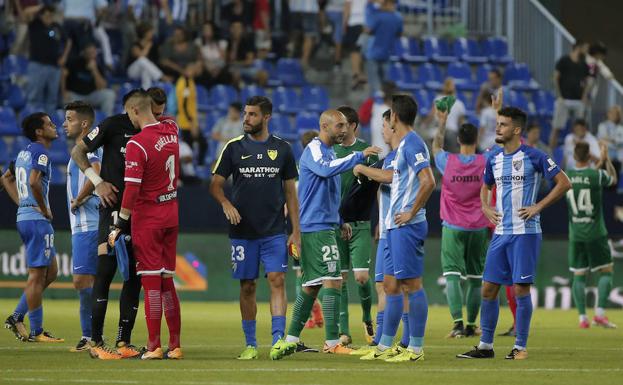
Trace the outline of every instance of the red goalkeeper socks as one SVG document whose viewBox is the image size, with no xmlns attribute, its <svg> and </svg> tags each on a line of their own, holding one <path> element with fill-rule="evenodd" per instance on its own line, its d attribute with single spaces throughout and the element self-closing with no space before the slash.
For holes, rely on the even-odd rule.
<svg viewBox="0 0 623 385">
<path fill-rule="evenodd" d="M 178 298 L 172 277 L 162 278 L 162 303 L 164 308 L 164 312 L 169 331 L 169 351 L 180 347 L 181 316 L 179 299 Z"/>
<path fill-rule="evenodd" d="M 159 275 L 141 275 L 141 281 L 144 291 L 145 314 L 148 332 L 148 341 L 147 348 L 149 351 L 153 351 L 157 348 L 161 347 L 160 334 L 162 311 L 161 289 L 162 283 L 162 277 Z"/>
<path fill-rule="evenodd" d="M 517 305 L 515 297 L 514 288 L 512 285 L 510 286 L 506 286 L 506 295 L 509 307 L 512 313 L 513 317 L 513 326 L 515 326 L 516 322 L 516 315 Z"/>
</svg>

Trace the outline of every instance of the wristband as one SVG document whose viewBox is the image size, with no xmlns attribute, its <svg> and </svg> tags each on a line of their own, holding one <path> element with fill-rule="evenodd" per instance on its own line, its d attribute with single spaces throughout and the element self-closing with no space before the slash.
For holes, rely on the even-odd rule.
<svg viewBox="0 0 623 385">
<path fill-rule="evenodd" d="M 93 183 L 93 184 L 96 188 L 101 182 L 102 184 L 103 180 L 95 171 L 91 166 L 84 171 L 85 176 Z"/>
<path fill-rule="evenodd" d="M 129 217 L 123 219 L 121 215 L 119 215 L 114 225 L 116 227 L 120 229 L 122 233 L 127 233 L 128 227 L 129 229 Z"/>
</svg>

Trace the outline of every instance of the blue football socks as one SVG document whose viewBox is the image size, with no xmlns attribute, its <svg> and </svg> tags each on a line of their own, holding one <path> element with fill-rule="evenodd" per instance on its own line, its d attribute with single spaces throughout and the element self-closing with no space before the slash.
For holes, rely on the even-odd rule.
<svg viewBox="0 0 623 385">
<path fill-rule="evenodd" d="M 79 290 L 79 297 L 80 305 L 79 309 L 80 321 L 82 332 L 82 336 L 90 338 L 91 336 L 91 324 L 92 302 L 92 288 L 90 287 Z"/>
<path fill-rule="evenodd" d="M 13 313 L 13 318 L 19 322 L 23 322 L 25 316 L 28 312 L 28 307 L 25 293 L 23 293 Z"/>
<path fill-rule="evenodd" d="M 516 335 L 515 348 L 521 349 L 525 349 L 527 345 L 527 341 L 529 332 L 533 308 L 532 302 L 530 294 L 520 297 L 516 297 L 517 306 L 516 319 Z"/>
<path fill-rule="evenodd" d="M 286 316 L 272 316 L 272 331 L 271 329 L 272 337 L 272 343 L 273 345 L 280 339 L 284 336 L 286 320 Z"/>
<path fill-rule="evenodd" d="M 488 300 L 483 298 L 481 305 L 481 327 L 482 333 L 480 341 L 485 344 L 493 344 L 494 333 L 498 321 L 499 313 L 499 302 L 497 298 L 492 300 Z"/>
<path fill-rule="evenodd" d="M 410 335 L 409 348 L 417 352 L 421 351 L 428 313 L 428 305 L 426 293 L 424 289 L 421 289 L 408 295 L 409 303 L 409 310 L 408 314 Z"/>
<path fill-rule="evenodd" d="M 242 320 L 242 327 L 245 337 L 246 341 L 246 345 L 249 346 L 257 347 L 256 336 L 256 320 Z"/>
</svg>

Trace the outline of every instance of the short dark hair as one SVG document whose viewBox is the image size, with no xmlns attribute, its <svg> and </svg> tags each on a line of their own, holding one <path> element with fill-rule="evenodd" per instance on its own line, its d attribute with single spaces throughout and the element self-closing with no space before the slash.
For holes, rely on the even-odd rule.
<svg viewBox="0 0 623 385">
<path fill-rule="evenodd" d="M 50 4 L 46 4 L 42 6 L 43 7 L 39 10 L 38 14 L 41 15 L 47 12 L 54 13 L 56 12 L 56 8 L 54 5 Z"/>
<path fill-rule="evenodd" d="M 337 111 L 341 112 L 346 118 L 348 123 L 350 124 L 355 123 L 356 125 L 355 129 L 357 129 L 359 126 L 360 121 L 356 110 L 351 107 L 346 105 L 343 105 L 339 107 L 338 106 Z"/>
<path fill-rule="evenodd" d="M 573 124 L 572 127 L 577 126 L 575 125 L 580 125 L 586 128 L 588 128 L 588 123 L 585 119 L 581 118 L 580 118 L 573 120 Z"/>
<path fill-rule="evenodd" d="M 584 43 L 585 45 L 585 41 L 581 40 L 582 39 L 577 39 L 573 45 L 572 46 L 572 50 L 574 50 L 581 47 Z"/>
<path fill-rule="evenodd" d="M 73 111 L 85 118 L 91 123 L 93 123 L 95 119 L 95 112 L 93 108 L 89 103 L 79 100 L 68 103 L 65 105 L 64 110 L 67 111 Z"/>
<path fill-rule="evenodd" d="M 389 120 L 391 116 L 391 109 L 386 110 L 382 115 L 382 118 L 385 120 Z"/>
<path fill-rule="evenodd" d="M 235 110 L 240 112 L 242 111 L 242 107 L 241 103 L 237 102 L 233 102 L 229 104 L 229 108 L 231 108 L 235 109 Z"/>
<path fill-rule="evenodd" d="M 319 133 L 318 131 L 314 130 L 309 130 L 302 133 L 301 138 L 301 143 L 303 147 L 306 147 L 314 138 L 318 137 Z"/>
<path fill-rule="evenodd" d="M 22 121 L 21 125 L 24 136 L 33 142 L 37 140 L 36 129 L 42 129 L 45 123 L 43 119 L 46 116 L 48 116 L 48 114 L 44 112 L 35 112 L 25 117 Z"/>
<path fill-rule="evenodd" d="M 493 68 L 488 72 L 491 73 L 492 73 L 496 75 L 496 76 L 501 78 L 502 76 L 502 75 L 501 71 L 497 68 Z"/>
<path fill-rule="evenodd" d="M 476 143 L 478 132 L 478 128 L 474 125 L 470 123 L 465 123 L 460 126 L 458 133 L 458 138 L 461 144 L 466 145 L 473 145 Z"/>
<path fill-rule="evenodd" d="M 272 115 L 272 104 L 271 100 L 267 97 L 263 96 L 252 96 L 246 101 L 246 105 L 251 106 L 259 106 L 260 110 L 261 111 L 263 115 Z"/>
<path fill-rule="evenodd" d="M 392 112 L 396 115 L 399 121 L 405 124 L 412 126 L 417 116 L 418 106 L 415 100 L 409 95 L 392 95 L 392 104 L 391 108 Z"/>
<path fill-rule="evenodd" d="M 579 141 L 581 142 L 576 143 L 574 150 L 574 157 L 575 157 L 577 161 L 583 162 L 587 162 L 590 158 L 590 149 L 589 144 L 583 141 Z"/>
<path fill-rule="evenodd" d="M 541 129 L 540 125 L 538 123 L 534 122 L 531 123 L 527 125 L 526 133 L 528 133 L 534 130 L 535 129 Z"/>
<path fill-rule="evenodd" d="M 145 91 L 150 95 L 150 96 L 155 104 L 160 106 L 161 105 L 166 104 L 167 100 L 167 95 L 164 89 L 163 89 L 159 87 L 150 87 L 150 88 Z"/>
<path fill-rule="evenodd" d="M 122 106 L 126 106 L 125 105 L 130 98 L 134 96 L 142 93 L 146 93 L 146 91 L 144 89 L 140 88 L 136 88 L 131 90 L 124 95 L 122 99 Z"/>
<path fill-rule="evenodd" d="M 527 114 L 522 110 L 518 108 L 514 107 L 507 106 L 502 108 L 498 111 L 498 115 L 511 118 L 512 122 L 515 127 L 519 127 L 523 130 L 525 129 L 527 121 Z"/>
<path fill-rule="evenodd" d="M 136 27 L 136 34 L 138 39 L 142 39 L 149 31 L 154 30 L 154 26 L 151 23 L 147 22 L 140 22 Z"/>
</svg>

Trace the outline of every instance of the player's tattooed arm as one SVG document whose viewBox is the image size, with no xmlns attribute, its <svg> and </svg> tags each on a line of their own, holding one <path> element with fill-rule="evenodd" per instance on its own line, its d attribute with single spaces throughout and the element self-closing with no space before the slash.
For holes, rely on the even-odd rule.
<svg viewBox="0 0 623 385">
<path fill-rule="evenodd" d="M 481 200 L 482 210 L 485 215 L 491 223 L 497 226 L 501 220 L 502 216 L 501 213 L 497 212 L 495 208 L 491 206 L 490 201 L 491 203 L 491 188 L 493 187 L 486 184 L 483 184 L 480 195 Z"/>
<path fill-rule="evenodd" d="M 112 207 L 117 201 L 118 188 L 112 184 L 102 179 L 91 166 L 87 155 L 89 151 L 84 141 L 80 140 L 74 147 L 71 152 L 71 157 L 85 175 L 94 184 L 96 194 L 101 198 L 101 202 L 104 207 Z"/>
<path fill-rule="evenodd" d="M 397 213 L 394 218 L 395 223 L 398 225 L 406 224 L 416 215 L 418 211 L 424 207 L 436 185 L 435 179 L 433 175 L 431 167 L 426 167 L 421 169 L 417 175 L 419 180 L 420 185 L 412 208 L 410 211 L 406 212 Z"/>
<path fill-rule="evenodd" d="M 0 178 L 0 183 L 4 188 L 9 196 L 15 203 L 17 206 L 19 203 L 19 201 L 15 179 L 15 177 L 11 171 L 12 170 L 7 170 Z"/>
<path fill-rule="evenodd" d="M 365 166 L 361 164 L 357 164 L 353 169 L 353 174 L 357 177 L 363 175 L 377 182 L 382 183 L 388 184 L 392 182 L 393 174 L 393 170 L 386 170 Z"/>
<path fill-rule="evenodd" d="M 95 187 L 91 181 L 87 179 L 84 184 L 77 197 L 71 200 L 71 205 L 70 210 L 73 212 L 85 203 L 91 198 L 94 191 Z M 101 167 L 100 163 L 96 162 L 91 164 L 96 173 L 99 175 Z"/>
<path fill-rule="evenodd" d="M 448 113 L 448 111 L 439 111 L 435 106 L 435 110 L 437 115 L 437 119 L 439 123 L 438 129 L 433 141 L 432 145 L 433 149 L 433 156 L 436 156 L 437 153 L 443 150 L 444 146 L 445 132 L 446 128 L 446 124 Z"/>
<path fill-rule="evenodd" d="M 212 179 L 210 186 L 210 192 L 213 197 L 221 204 L 224 213 L 227 219 L 232 225 L 236 225 L 240 223 L 241 217 L 238 211 L 228 199 L 225 195 L 223 187 L 226 179 L 222 176 L 217 174 L 213 174 Z"/>
<path fill-rule="evenodd" d="M 571 187 L 571 183 L 567 175 L 561 170 L 553 179 L 555 184 L 553 189 L 540 201 L 534 205 L 522 208 L 518 210 L 520 219 L 528 220 L 539 213 L 544 209 L 564 196 Z"/>
<path fill-rule="evenodd" d="M 37 203 L 39 211 L 42 213 L 45 218 L 51 221 L 52 219 L 52 214 L 50 209 L 46 205 L 43 192 L 42 181 L 42 177 L 43 173 L 39 170 L 33 169 L 30 174 L 29 179 L 29 183 L 32 193 L 33 197 Z"/>
<path fill-rule="evenodd" d="M 295 179 L 287 179 L 284 183 L 286 206 L 292 227 L 292 232 L 287 242 L 288 246 L 294 244 L 296 250 L 301 250 L 300 222 L 299 213 L 299 204 L 297 194 Z"/>
</svg>

